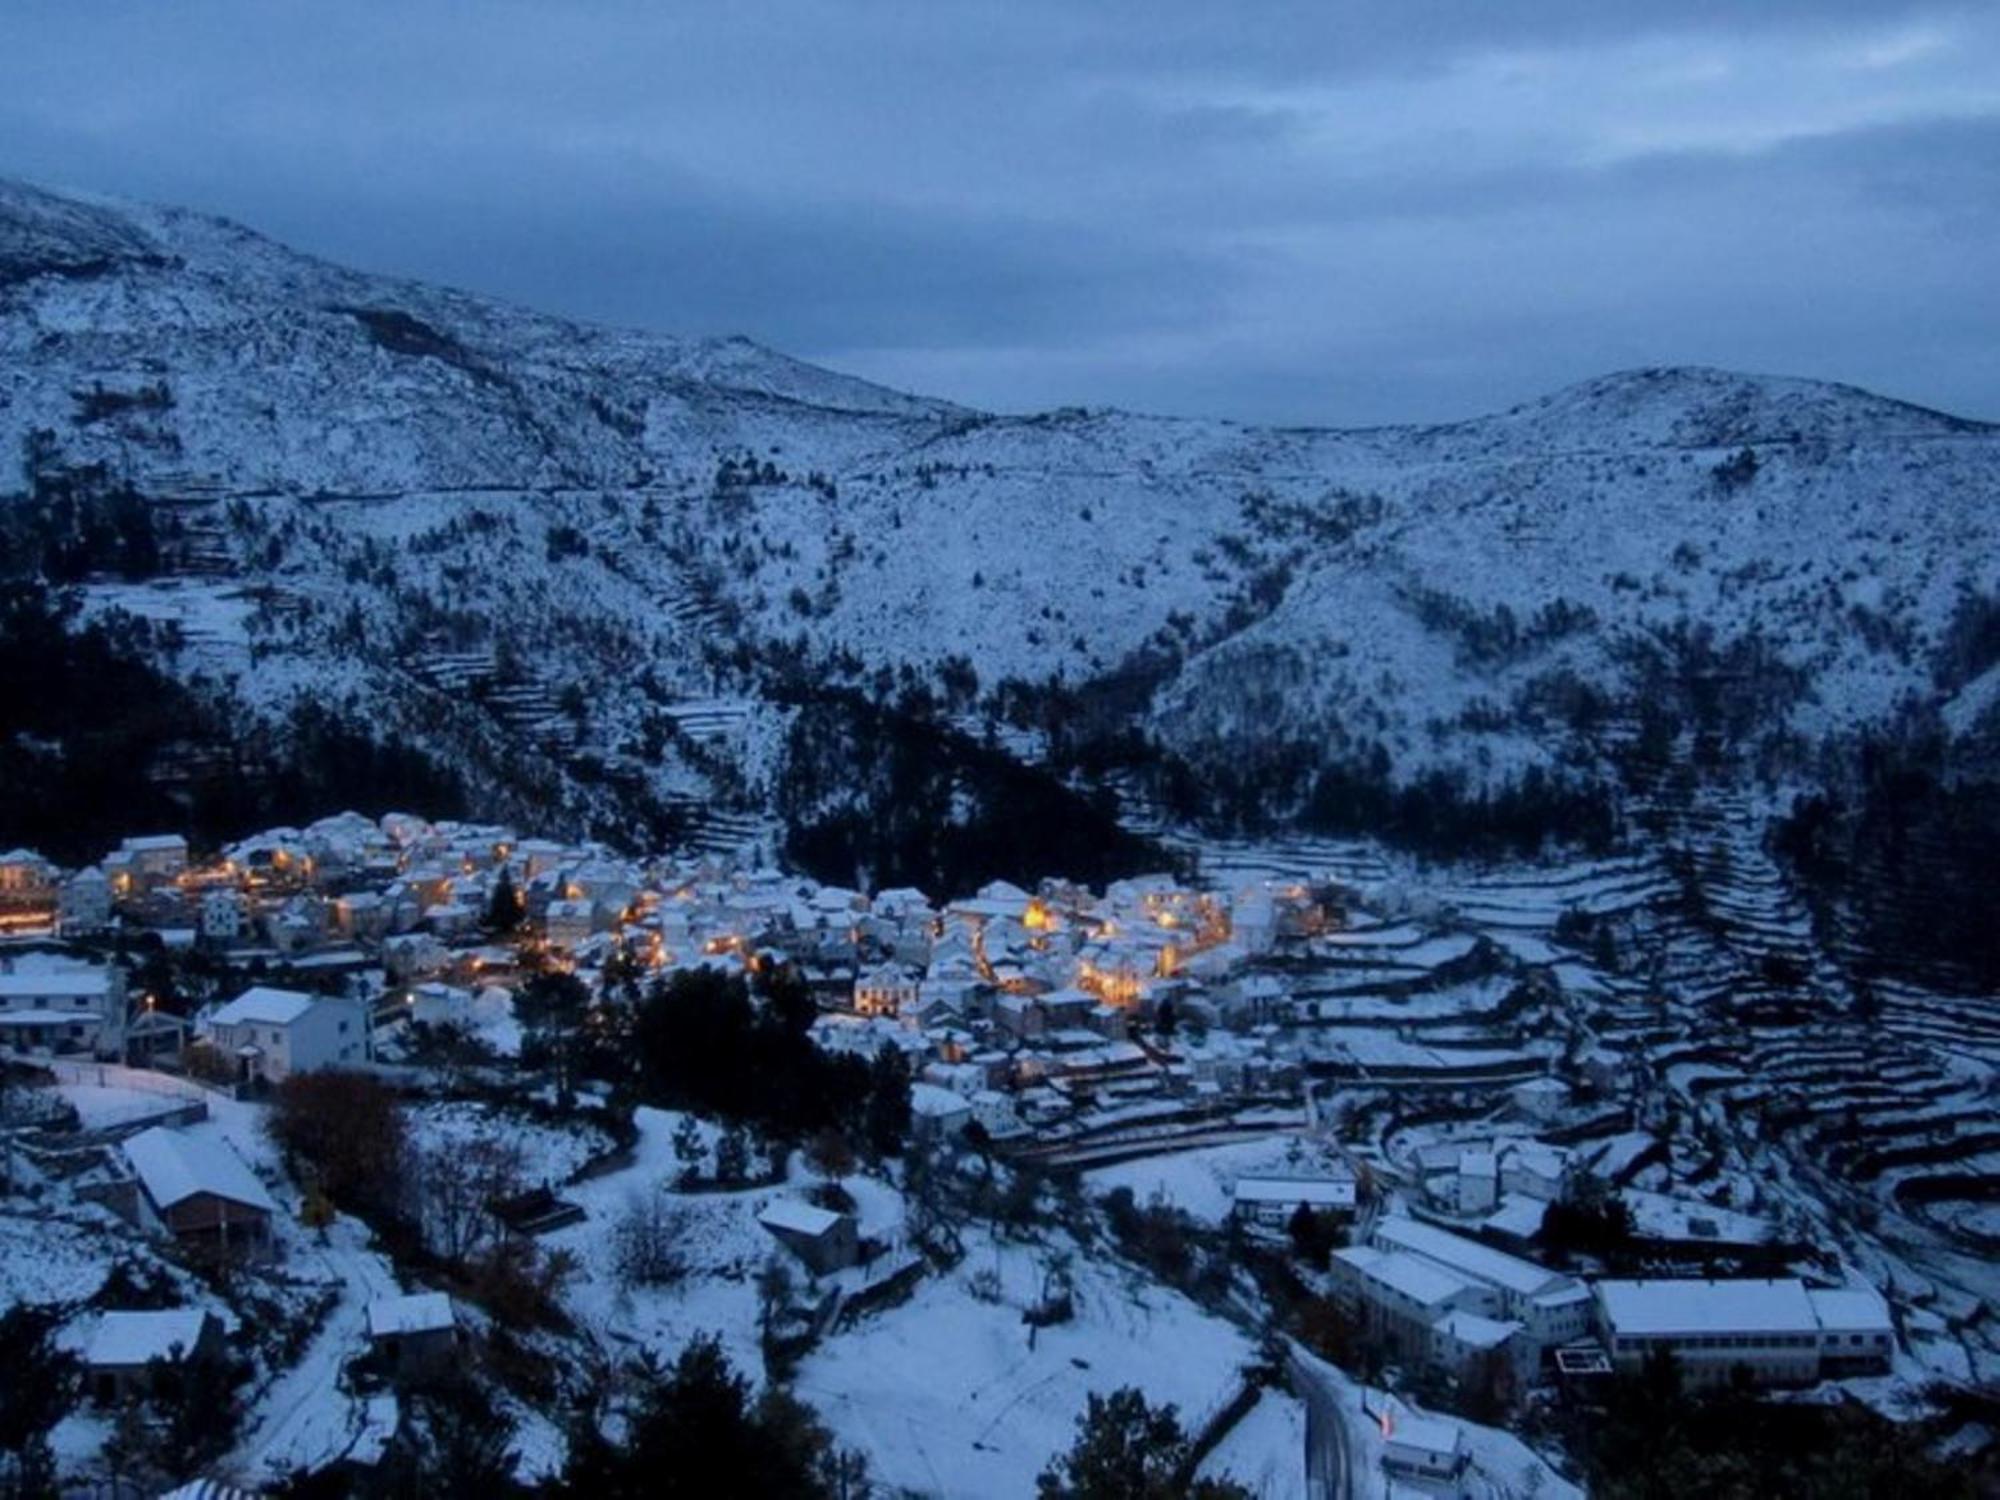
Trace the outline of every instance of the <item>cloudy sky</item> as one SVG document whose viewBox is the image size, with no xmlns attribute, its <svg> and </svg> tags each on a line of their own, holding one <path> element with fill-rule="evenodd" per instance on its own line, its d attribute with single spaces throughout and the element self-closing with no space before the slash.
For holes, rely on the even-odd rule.
<svg viewBox="0 0 2000 1500">
<path fill-rule="evenodd" d="M 1307 0 L 846 0 L 502 0 L 272 5 L 262 0 L 12 0 L 0 17 L 0 174 L 212 209 L 337 260 L 459 284 L 579 316 L 684 333 L 734 332 L 893 384 L 1002 410 L 1105 404 L 1251 420 L 1340 424 L 1469 416 L 1614 368 L 1694 362 L 1843 379 L 1976 416 L 2000 417 L 2000 6 L 1875 0 Z"/>
</svg>

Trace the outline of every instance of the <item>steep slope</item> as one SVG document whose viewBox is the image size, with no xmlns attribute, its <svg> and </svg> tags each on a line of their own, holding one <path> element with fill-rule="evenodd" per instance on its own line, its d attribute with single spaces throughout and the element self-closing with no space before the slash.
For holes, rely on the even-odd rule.
<svg viewBox="0 0 2000 1500">
<path fill-rule="evenodd" d="M 467 767 L 613 829 L 640 808 L 727 809 L 733 838 L 776 809 L 808 823 L 838 800 L 826 777 L 791 775 L 799 709 L 848 697 L 893 707 L 902 730 L 948 741 L 947 725 L 1181 818 L 1425 826 L 1441 850 L 1469 827 L 1419 808 L 1491 798 L 1540 778 L 1488 831 L 1515 848 L 1544 832 L 1605 836 L 1689 774 L 1749 787 L 1764 808 L 1826 783 L 1825 755 L 1934 717 L 1952 743 L 1993 743 L 1992 642 L 1977 623 L 2000 589 L 1994 506 L 2000 438 L 1992 428 L 1835 385 L 1690 368 L 1612 374 L 1498 415 L 1424 429 L 1274 430 L 1079 410 L 1008 419 L 898 394 L 734 340 L 691 341 L 577 325 L 461 293 L 344 271 L 202 215 L 74 200 L 0 184 L 0 451 L 19 456 L 19 501 L 6 509 L 8 566 L 86 582 L 91 608 L 145 615 L 166 667 L 268 721 L 307 698 Z M 882 734 L 818 724 L 819 745 L 862 747 Z M 929 770 L 963 788 L 984 779 L 957 752 Z"/>
</svg>

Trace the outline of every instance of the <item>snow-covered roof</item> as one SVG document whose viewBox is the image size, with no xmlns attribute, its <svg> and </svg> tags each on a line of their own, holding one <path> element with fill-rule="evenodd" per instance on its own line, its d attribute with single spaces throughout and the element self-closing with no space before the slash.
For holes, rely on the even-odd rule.
<svg viewBox="0 0 2000 1500">
<path fill-rule="evenodd" d="M 86 998 L 103 996 L 107 991 L 108 970 L 83 970 L 54 973 L 0 974 L 0 1001 L 27 998 Z"/>
<path fill-rule="evenodd" d="M 192 1352 L 198 1342 L 208 1315 L 200 1309 L 181 1308 L 162 1310 L 104 1312 L 91 1333 L 82 1353 L 86 1364 L 95 1367 L 143 1366 L 155 1358 L 173 1360 Z"/>
<path fill-rule="evenodd" d="M 442 1292 L 423 1292 L 376 1299 L 368 1305 L 369 1334 L 373 1338 L 446 1330 L 454 1327 L 454 1314 L 449 1296 Z"/>
<path fill-rule="evenodd" d="M 1346 1247 L 1333 1252 L 1336 1258 L 1352 1266 L 1366 1278 L 1401 1293 L 1420 1306 L 1440 1306 L 1467 1290 L 1471 1284 L 1464 1278 L 1409 1253 L 1362 1247 Z"/>
<path fill-rule="evenodd" d="M 1502 1194 L 1499 1207 L 1480 1222 L 1482 1228 L 1524 1239 L 1531 1238 L 1540 1231 L 1548 1206 L 1545 1201 L 1523 1193 Z"/>
<path fill-rule="evenodd" d="M 1460 1449 L 1462 1441 L 1461 1430 L 1457 1424 L 1442 1418 L 1398 1414 L 1392 1417 L 1388 1442 L 1407 1448 L 1434 1454 L 1455 1455 Z"/>
<path fill-rule="evenodd" d="M 1533 1295 L 1564 1279 L 1561 1274 L 1408 1217 L 1390 1215 L 1377 1222 L 1373 1238 L 1387 1246 L 1409 1250 L 1474 1279 L 1525 1296 Z"/>
<path fill-rule="evenodd" d="M 1890 1333 L 1893 1326 L 1888 1304 L 1879 1293 L 1869 1287 L 1848 1287 L 1835 1289 L 1807 1288 L 1807 1296 L 1821 1329 L 1829 1333 Z"/>
<path fill-rule="evenodd" d="M 155 1126 L 123 1142 L 123 1151 L 151 1201 L 164 1210 L 203 1193 L 275 1213 L 277 1205 L 241 1158 L 224 1142 Z"/>
<path fill-rule="evenodd" d="M 1803 1283 L 1794 1278 L 1776 1279 L 1708 1280 L 1607 1280 L 1596 1283 L 1596 1293 L 1613 1336 L 1733 1334 L 1816 1334 L 1820 1327 Z"/>
<path fill-rule="evenodd" d="M 1242 1177 L 1235 1183 L 1234 1198 L 1238 1203 L 1273 1203 L 1349 1207 L 1355 1203 L 1356 1183 L 1352 1177 L 1264 1177 Z"/>
<path fill-rule="evenodd" d="M 250 1024 L 288 1025 L 296 1021 L 314 1006 L 318 998 L 307 993 L 257 985 L 213 1012 L 210 1024 L 225 1025 Z"/>
<path fill-rule="evenodd" d="M 177 834 L 129 837 L 122 841 L 121 847 L 128 852 L 151 852 L 184 851 L 188 845 L 185 837 Z"/>
<path fill-rule="evenodd" d="M 796 1199 L 779 1198 L 766 1205 L 758 1215 L 758 1222 L 768 1229 L 789 1231 L 817 1238 L 831 1231 L 843 1217 L 839 1214 Z"/>
<path fill-rule="evenodd" d="M 1517 1322 L 1492 1319 L 1463 1309 L 1454 1309 L 1439 1320 L 1435 1327 L 1467 1347 L 1484 1350 L 1498 1347 L 1522 1327 Z"/>
<path fill-rule="evenodd" d="M 970 1105 L 966 1099 L 952 1090 L 924 1082 L 914 1082 L 910 1090 L 910 1103 L 913 1114 L 933 1118 L 946 1117 L 969 1111 Z"/>
</svg>

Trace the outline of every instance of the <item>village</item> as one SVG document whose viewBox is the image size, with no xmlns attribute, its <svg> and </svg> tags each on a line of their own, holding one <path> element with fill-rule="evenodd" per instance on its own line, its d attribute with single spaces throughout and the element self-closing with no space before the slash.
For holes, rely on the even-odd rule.
<svg viewBox="0 0 2000 1500">
<path fill-rule="evenodd" d="M 1508 1431 L 1522 1412 L 1555 1402 L 1588 1411 L 1594 1386 L 1671 1359 L 1685 1389 L 1822 1390 L 1888 1413 L 1929 1380 L 1978 1376 L 1983 1302 L 1894 1260 L 1772 1187 L 1771 1158 L 1720 1129 L 1743 1073 L 1706 1064 L 1685 1031 L 1551 938 L 1562 913 L 1607 912 L 1622 877 L 1599 871 L 1533 923 L 1477 924 L 1478 892 L 1447 902 L 1350 869 L 1139 877 L 1096 892 L 1055 880 L 953 896 L 842 889 L 717 857 L 637 860 L 489 825 L 346 814 L 196 852 L 179 836 L 131 836 L 89 868 L 63 870 L 25 849 L 0 856 L 0 1046 L 6 1053 L 7 1300 L 57 1309 L 89 1400 L 57 1430 L 56 1459 L 73 1474 L 98 1466 L 121 1406 L 192 1364 L 255 1366 L 243 1412 L 190 1475 L 250 1492 L 284 1474 L 367 1470 L 395 1452 L 398 1400 L 503 1324 L 433 1243 L 396 1255 L 299 1163 L 271 1115 L 337 1105 L 301 1081 L 364 1074 L 461 1163 L 508 1159 L 507 1173 L 429 1171 L 473 1199 L 465 1242 L 519 1243 L 561 1269 L 563 1320 L 649 1345 L 733 1321 L 742 1363 L 815 1372 L 889 1336 L 903 1305 L 942 1295 L 941 1272 L 991 1256 L 945 1320 L 1001 1304 L 1058 1350 L 1096 1298 L 1150 1305 L 1086 1263 L 1115 1254 L 1158 1271 L 1189 1346 L 1235 1351 L 1164 1378 L 1197 1424 L 1202 1471 L 1254 1477 L 1264 1493 L 1571 1493 L 1573 1477 Z M 809 1002 L 814 1050 L 908 1082 L 903 1164 L 864 1168 L 864 1142 L 822 1129 L 795 1153 L 688 1110 L 621 1108 L 536 1007 L 553 982 L 588 998 L 568 1023 L 599 1038 L 631 1036 L 639 996 L 694 974 L 768 997 L 776 974 Z M 106 1298 L 92 1276 L 143 1240 L 161 1267 L 260 1266 L 271 1329 L 247 1328 L 241 1287 L 163 1269 L 144 1298 Z M 917 1462 L 862 1408 L 825 1414 L 892 1492 L 928 1492 Z M 1033 1442 L 1005 1457 L 989 1428 L 954 1493 L 1018 1493 Z M 560 1467 L 562 1441 L 546 1417 L 511 1395 L 523 1480 Z M 1052 1448 L 1097 1379 L 1070 1369 L 1033 1382 Z M 1063 1181 L 1105 1204 L 1109 1241 L 1089 1242 Z M 46 1286 L 25 1269 L 30 1240 L 75 1251 Z M 975 1179 L 989 1195 L 990 1230 L 943 1205 Z M 913 1386 L 950 1382 L 902 1342 Z M 919 1182 L 918 1161 L 953 1162 L 947 1190 Z M 1110 1366 L 1101 1336 L 1070 1362 Z"/>
</svg>

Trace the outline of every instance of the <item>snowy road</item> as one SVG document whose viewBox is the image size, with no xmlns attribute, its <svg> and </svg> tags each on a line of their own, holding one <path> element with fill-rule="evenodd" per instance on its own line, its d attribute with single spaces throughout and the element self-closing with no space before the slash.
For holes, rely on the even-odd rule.
<svg viewBox="0 0 2000 1500">
<path fill-rule="evenodd" d="M 1353 1493 L 1353 1469 L 1346 1417 L 1338 1393 L 1309 1359 L 1303 1358 L 1294 1346 L 1289 1364 L 1298 1392 L 1307 1405 L 1306 1454 L 1307 1493 L 1311 1500 L 1351 1500 Z"/>
<path fill-rule="evenodd" d="M 365 1248 L 368 1231 L 356 1221 L 343 1217 L 328 1229 L 328 1243 L 298 1250 L 299 1261 L 315 1259 L 325 1268 L 327 1283 L 339 1285 L 340 1298 L 298 1362 L 274 1381 L 255 1403 L 256 1419 L 231 1457 L 230 1467 L 252 1481 L 265 1481 L 289 1469 L 316 1470 L 348 1453 L 362 1436 L 368 1418 L 365 1406 L 340 1388 L 339 1377 L 345 1362 L 365 1349 L 367 1305 L 375 1298 L 395 1294 L 399 1289 L 383 1259 Z"/>
</svg>

